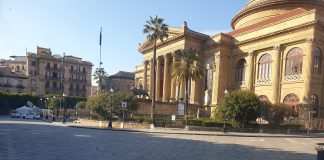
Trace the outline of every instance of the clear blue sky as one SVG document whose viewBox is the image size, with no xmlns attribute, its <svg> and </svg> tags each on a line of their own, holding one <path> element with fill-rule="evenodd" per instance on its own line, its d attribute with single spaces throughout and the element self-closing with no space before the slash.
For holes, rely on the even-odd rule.
<svg viewBox="0 0 324 160">
<path fill-rule="evenodd" d="M 26 46 L 28 51 L 35 52 L 37 46 L 51 48 L 54 54 L 60 54 L 65 53 L 80 57 L 85 60 L 90 61 L 95 65 L 93 70 L 98 67 L 99 61 L 99 35 L 100 27 L 103 27 L 102 57 L 103 61 L 103 66 L 110 75 L 120 70 L 127 71 L 134 71 L 136 65 L 142 63 L 142 55 L 137 51 L 138 44 L 144 41 L 146 37 L 142 32 L 146 20 L 151 16 L 157 15 L 164 18 L 166 24 L 177 27 L 181 26 L 184 20 L 188 22 L 188 27 L 196 31 L 208 34 L 231 31 L 230 22 L 233 17 L 249 0 L 172 0 L 0 0 L 0 58 L 7 58 L 11 55 L 25 55 Z"/>
</svg>

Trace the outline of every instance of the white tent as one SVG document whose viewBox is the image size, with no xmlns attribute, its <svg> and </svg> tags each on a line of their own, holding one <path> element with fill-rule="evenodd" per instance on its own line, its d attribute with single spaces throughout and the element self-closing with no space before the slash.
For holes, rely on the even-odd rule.
<svg viewBox="0 0 324 160">
<path fill-rule="evenodd" d="M 17 112 L 21 115 L 23 115 L 34 112 L 35 111 L 31 108 L 24 106 L 21 107 L 16 109 Z"/>
</svg>

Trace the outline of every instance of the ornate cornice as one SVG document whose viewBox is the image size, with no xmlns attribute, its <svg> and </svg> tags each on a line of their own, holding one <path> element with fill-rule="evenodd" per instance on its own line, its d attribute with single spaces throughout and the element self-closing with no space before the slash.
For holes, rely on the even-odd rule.
<svg viewBox="0 0 324 160">
<path fill-rule="evenodd" d="M 240 45 L 244 45 L 252 43 L 263 40 L 274 38 L 280 36 L 284 34 L 287 34 L 295 31 L 302 30 L 306 28 L 314 27 L 316 23 L 316 21 L 311 21 L 313 22 L 305 23 L 305 24 L 293 27 L 284 30 L 280 30 L 266 35 L 260 36 L 253 38 L 242 41 L 238 41 L 234 43 L 236 46 Z"/>
</svg>

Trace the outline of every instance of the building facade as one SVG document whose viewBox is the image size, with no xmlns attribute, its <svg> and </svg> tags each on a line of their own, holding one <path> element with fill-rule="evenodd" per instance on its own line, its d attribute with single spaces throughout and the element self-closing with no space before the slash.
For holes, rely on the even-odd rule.
<svg viewBox="0 0 324 160">
<path fill-rule="evenodd" d="M 156 100 L 164 102 L 172 102 L 184 97 L 184 82 L 180 87 L 176 78 L 171 78 L 169 69 L 175 59 L 174 55 L 181 49 L 190 48 L 197 50 L 201 58 L 201 64 L 204 69 L 204 78 L 190 82 L 190 103 L 216 107 L 223 99 L 225 90 L 235 90 L 244 89 L 252 91 L 259 95 L 261 100 L 277 103 L 284 103 L 298 114 L 298 104 L 311 104 L 318 112 L 324 105 L 324 94 L 323 59 L 324 41 L 323 37 L 324 31 L 324 1 L 320 0 L 250 0 L 231 22 L 233 31 L 226 33 L 220 33 L 210 36 L 191 30 L 185 21 L 181 28 L 169 27 L 169 38 L 157 43 L 157 63 Z M 152 88 L 153 60 L 153 44 L 147 40 L 140 46 L 139 51 L 143 55 L 144 63 L 136 67 L 136 87 L 141 86 L 150 92 Z"/>
<path fill-rule="evenodd" d="M 92 63 L 84 61 L 80 58 L 68 55 L 52 55 L 51 49 L 45 48 L 37 47 L 37 53 L 26 52 L 26 56 L 18 56 L 11 57 L 14 59 L 6 60 L 0 60 L 0 66 L 10 68 L 11 72 L 17 74 L 22 75 L 28 80 L 27 84 L 23 87 L 25 88 L 24 92 L 38 94 L 38 95 L 53 94 L 62 94 L 74 96 L 88 97 L 91 93 L 92 67 Z"/>
<path fill-rule="evenodd" d="M 134 77 L 135 79 L 135 74 L 130 72 L 120 71 L 119 72 L 108 77 L 108 88 L 111 88 L 117 91 L 128 92 L 130 92 L 133 87 L 135 86 L 135 82 Z"/>
</svg>

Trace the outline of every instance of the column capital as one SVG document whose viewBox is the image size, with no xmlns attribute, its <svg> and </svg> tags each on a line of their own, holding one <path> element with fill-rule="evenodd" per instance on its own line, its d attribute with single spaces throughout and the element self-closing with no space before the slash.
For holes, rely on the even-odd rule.
<svg viewBox="0 0 324 160">
<path fill-rule="evenodd" d="M 281 45 L 279 44 L 277 44 L 273 46 L 273 49 L 278 52 L 280 51 L 281 47 Z"/>
<path fill-rule="evenodd" d="M 248 56 L 254 56 L 255 52 L 253 50 L 249 50 L 251 51 L 248 51 L 247 55 L 248 53 Z"/>
<path fill-rule="evenodd" d="M 313 43 L 317 40 L 313 37 L 309 37 L 305 39 L 305 42 L 309 45 L 313 45 Z"/>
<path fill-rule="evenodd" d="M 222 56 L 222 54 L 218 52 L 215 54 L 215 58 L 218 59 L 220 59 Z"/>
<path fill-rule="evenodd" d="M 173 53 L 169 53 L 162 56 L 165 58 L 170 58 L 168 57 L 173 56 Z"/>
</svg>

